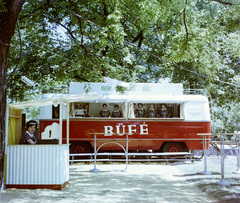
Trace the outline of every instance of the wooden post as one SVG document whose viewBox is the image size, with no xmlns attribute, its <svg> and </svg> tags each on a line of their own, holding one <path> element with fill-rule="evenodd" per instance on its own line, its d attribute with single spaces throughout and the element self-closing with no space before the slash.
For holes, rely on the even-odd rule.
<svg viewBox="0 0 240 203">
<path fill-rule="evenodd" d="M 59 122 L 60 126 L 59 133 L 59 143 L 61 146 L 62 142 L 62 128 L 63 114 L 63 102 L 61 98 L 60 100 L 60 108 L 59 112 L 60 110 Z"/>
<path fill-rule="evenodd" d="M 69 126 L 69 102 L 67 102 L 67 144 L 69 144 L 69 129 L 70 131 Z"/>
</svg>

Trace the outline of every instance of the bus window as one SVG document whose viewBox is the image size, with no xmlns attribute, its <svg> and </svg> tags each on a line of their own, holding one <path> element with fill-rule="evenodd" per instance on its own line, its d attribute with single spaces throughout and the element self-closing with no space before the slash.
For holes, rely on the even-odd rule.
<svg viewBox="0 0 240 203">
<path fill-rule="evenodd" d="M 89 110 L 90 105 L 89 103 L 75 102 L 71 105 L 73 107 L 70 109 L 70 113 L 74 116 L 72 117 L 90 117 Z"/>
<path fill-rule="evenodd" d="M 126 114 L 127 110 L 126 107 L 126 103 L 122 103 L 122 110 L 123 118 L 127 118 L 127 112 Z"/>
<path fill-rule="evenodd" d="M 106 117 L 117 118 L 126 118 L 127 114 L 126 113 L 126 104 L 124 103 L 103 103 L 99 104 L 99 115 L 97 116 L 101 117 L 105 117 L 106 119 Z M 107 111 L 109 116 L 105 116 L 101 113 L 104 113 L 103 110 Z M 105 104 L 104 106 L 103 108 L 103 104 Z"/>
<path fill-rule="evenodd" d="M 169 113 L 169 117 L 167 118 L 179 118 L 184 116 L 181 116 L 181 111 L 182 113 L 181 106 L 183 106 L 179 103 L 180 104 L 176 103 L 165 103 L 163 107 L 163 104 L 161 104 L 160 108 L 160 113 L 162 110 L 162 108 L 163 110 L 165 105 L 165 107 L 168 111 L 167 113 L 165 110 L 165 114 Z M 165 118 L 164 116 L 161 117 Z"/>
<path fill-rule="evenodd" d="M 163 103 L 127 103 L 129 104 L 123 103 L 96 103 L 94 102 L 92 103 L 74 102 L 70 104 L 70 111 L 69 113 L 71 117 L 77 117 L 75 118 L 83 117 L 103 117 L 105 116 L 100 116 L 100 113 L 103 109 L 103 104 L 107 104 L 106 110 L 110 111 L 109 112 L 108 119 L 109 117 L 114 118 L 111 114 L 115 111 L 114 106 L 118 104 L 119 110 L 122 113 L 121 118 L 176 118 L 182 118 L 184 117 L 183 112 L 183 104 L 179 103 L 164 103 L 163 107 Z M 52 118 L 58 118 L 57 112 L 58 108 L 53 108 Z M 86 116 L 84 109 L 86 105 L 86 103 L 88 107 L 87 109 L 88 113 L 87 115 L 89 116 Z M 167 110 L 163 111 L 164 106 Z"/>
<path fill-rule="evenodd" d="M 136 113 L 138 118 L 143 118 L 147 116 L 146 113 L 147 115 L 147 108 L 145 108 L 149 105 L 142 103 L 138 103 L 137 106 L 137 112 Z"/>
<path fill-rule="evenodd" d="M 160 116 L 162 118 L 180 118 L 181 116 L 180 117 L 181 108 L 181 104 L 175 103 L 162 103 L 158 104 L 159 117 Z"/>
<path fill-rule="evenodd" d="M 182 112 L 183 105 L 180 103 L 129 103 L 128 108 L 128 118 L 183 118 Z"/>
<path fill-rule="evenodd" d="M 90 103 L 75 102 L 70 104 L 70 111 L 69 113 L 71 117 L 77 117 L 75 118 L 86 117 L 102 117 L 106 118 L 112 117 L 112 113 L 113 113 L 115 109 L 114 108 L 115 105 L 118 105 L 119 109 L 120 112 L 121 110 L 121 118 L 126 118 L 127 114 L 126 113 L 126 104 L 124 103 L 104 103 L 106 102 L 100 103 L 94 103 L 96 102 Z M 102 113 L 102 116 L 100 116 L 100 112 L 104 109 L 103 107 L 103 103 L 105 107 L 105 110 L 108 110 L 108 115 L 106 116 L 105 117 Z"/>
<path fill-rule="evenodd" d="M 146 113 L 148 108 L 148 104 L 146 103 L 129 103 L 128 108 L 129 106 L 128 111 L 128 118 L 144 118 L 146 117 Z"/>
<path fill-rule="evenodd" d="M 129 103 L 128 108 L 128 118 L 136 118 L 135 112 L 136 110 L 136 104 L 134 105 L 133 103 Z"/>
<path fill-rule="evenodd" d="M 149 107 L 146 113 L 146 117 L 151 118 L 158 118 L 159 117 L 159 113 L 156 107 L 157 107 L 157 104 L 149 104 Z"/>
</svg>

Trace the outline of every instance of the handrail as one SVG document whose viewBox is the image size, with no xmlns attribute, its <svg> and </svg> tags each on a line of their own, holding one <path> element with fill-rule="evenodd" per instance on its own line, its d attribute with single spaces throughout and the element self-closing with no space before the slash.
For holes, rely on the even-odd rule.
<svg viewBox="0 0 240 203">
<path fill-rule="evenodd" d="M 99 150 L 103 145 L 109 143 L 107 142 L 106 142 L 99 146 L 97 150 L 97 148 L 96 144 L 97 140 L 97 135 L 103 135 L 106 133 L 90 133 L 88 134 L 94 135 L 94 153 L 88 153 L 72 154 L 68 155 L 71 156 L 94 156 L 94 168 L 89 171 L 94 172 L 99 172 L 100 170 L 96 168 L 97 155 L 113 155 L 122 156 L 126 156 L 126 167 L 123 171 L 122 169 L 123 172 L 127 171 L 128 161 L 128 157 L 131 156 L 159 156 L 175 156 L 173 155 L 179 156 L 183 155 L 185 156 L 190 155 L 192 160 L 192 153 L 188 152 L 168 152 L 150 153 L 128 153 L 128 141 L 129 143 L 128 135 L 132 135 L 128 133 L 123 133 L 123 135 L 126 135 L 126 148 L 123 147 L 120 143 L 116 142 L 117 140 L 113 139 L 114 142 L 110 142 L 113 143 L 115 143 L 121 146 L 124 151 L 124 153 L 98 153 Z M 116 135 L 118 133 L 112 133 L 114 136 L 114 134 Z M 72 162 L 74 161 L 72 160 L 71 160 Z M 106 161 L 105 158 L 104 160 Z M 121 140 L 123 140 L 122 138 Z"/>
<path fill-rule="evenodd" d="M 118 153 L 112 152 L 108 152 L 106 153 L 97 153 L 97 155 L 104 155 L 108 156 L 110 155 L 123 156 L 127 154 L 129 156 L 158 156 L 156 155 L 160 156 L 163 155 L 161 156 L 165 156 L 182 155 L 192 155 L 192 153 L 190 152 L 160 152 L 156 153 L 152 152 L 146 153 Z M 78 154 L 69 154 L 69 156 L 92 156 L 96 153 L 80 153 Z"/>
<path fill-rule="evenodd" d="M 227 142 L 227 144 L 232 144 L 236 145 L 235 150 L 237 154 L 238 165 L 237 163 L 238 168 L 236 172 L 234 173 L 240 173 L 240 147 L 239 149 L 240 143 L 240 133 L 200 133 L 196 135 L 203 136 L 204 157 L 204 163 L 205 171 L 200 173 L 207 175 L 209 175 L 212 173 L 208 171 L 207 170 L 207 161 L 206 146 L 207 142 L 208 144 L 206 137 L 209 136 L 219 135 L 220 137 L 220 141 L 212 142 L 220 144 L 221 158 L 221 177 L 222 177 L 221 181 L 218 181 L 217 184 L 222 185 L 230 185 L 230 183 L 229 182 L 224 180 L 224 161 L 226 156 L 224 153 L 224 144 L 226 144 L 226 142 L 224 140 L 224 136 L 228 136 L 235 135 L 236 137 L 236 142 Z"/>
</svg>

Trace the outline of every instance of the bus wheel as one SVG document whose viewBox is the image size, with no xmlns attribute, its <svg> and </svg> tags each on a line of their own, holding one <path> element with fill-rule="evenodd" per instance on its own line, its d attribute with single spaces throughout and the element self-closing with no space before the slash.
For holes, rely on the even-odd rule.
<svg viewBox="0 0 240 203">
<path fill-rule="evenodd" d="M 77 143 L 72 143 L 71 146 L 71 151 L 70 153 L 74 154 L 78 153 L 76 154 L 85 153 L 89 153 L 91 152 L 91 148 L 88 142 L 75 142 Z"/>
<path fill-rule="evenodd" d="M 165 143 L 163 147 L 163 152 L 182 152 L 183 150 L 181 145 L 177 143 Z"/>
</svg>

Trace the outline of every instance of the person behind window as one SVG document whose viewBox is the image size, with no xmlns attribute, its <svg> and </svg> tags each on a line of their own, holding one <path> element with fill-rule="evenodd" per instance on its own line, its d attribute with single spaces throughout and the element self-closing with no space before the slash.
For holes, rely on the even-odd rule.
<svg viewBox="0 0 240 203">
<path fill-rule="evenodd" d="M 138 103 L 138 107 L 139 107 L 137 114 L 137 117 L 141 118 L 145 117 L 146 113 L 145 109 L 143 108 L 143 104 L 142 103 Z"/>
<path fill-rule="evenodd" d="M 161 108 L 159 114 L 161 118 L 169 118 L 170 116 L 169 110 L 166 108 L 165 104 L 161 104 Z"/>
<path fill-rule="evenodd" d="M 137 116 L 138 110 L 136 108 L 136 103 L 133 103 L 134 117 L 135 119 Z"/>
<path fill-rule="evenodd" d="M 119 106 L 117 105 L 114 106 L 114 111 L 112 113 L 112 117 L 118 118 L 122 117 L 122 113 L 119 109 Z"/>
<path fill-rule="evenodd" d="M 86 104 L 84 106 L 84 113 L 83 117 L 90 117 L 89 112 L 89 106 L 90 105 Z"/>
<path fill-rule="evenodd" d="M 27 125 L 27 129 L 26 131 L 22 136 L 19 142 L 19 144 L 36 144 L 37 142 L 37 141 L 34 135 L 33 134 L 35 131 L 37 127 L 37 122 L 33 120 L 29 120 L 31 121 L 28 121 L 26 127 Z"/>
<path fill-rule="evenodd" d="M 104 109 L 100 111 L 99 116 L 102 117 L 110 117 L 110 112 L 111 111 L 107 110 L 107 104 L 104 103 L 102 106 L 103 108 Z"/>
<path fill-rule="evenodd" d="M 147 115 L 149 118 L 153 118 L 157 117 L 157 110 L 154 109 L 154 106 L 155 105 L 151 104 L 149 110 L 147 111 Z"/>
</svg>

